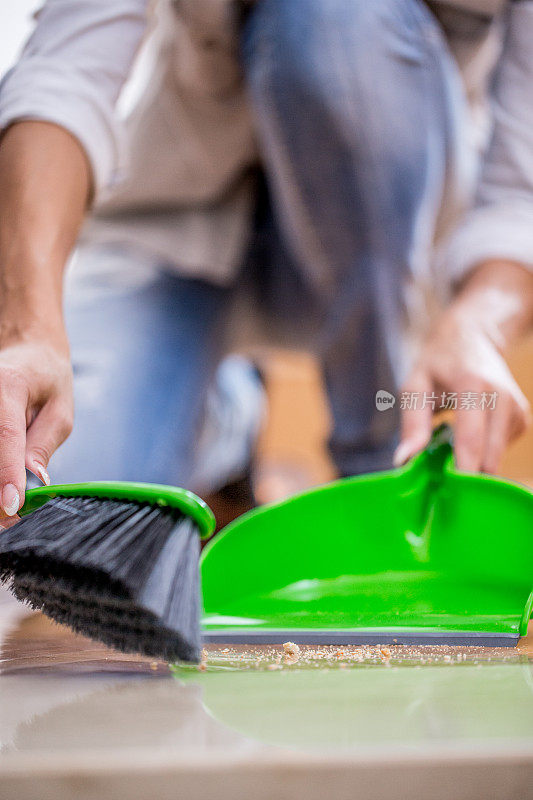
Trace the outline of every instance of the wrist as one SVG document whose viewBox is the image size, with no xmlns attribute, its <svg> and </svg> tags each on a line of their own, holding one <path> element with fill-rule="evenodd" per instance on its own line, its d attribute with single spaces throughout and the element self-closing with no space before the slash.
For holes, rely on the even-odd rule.
<svg viewBox="0 0 533 800">
<path fill-rule="evenodd" d="M 527 333 L 533 326 L 533 273 L 525 267 L 514 262 L 500 261 L 491 261 L 480 264 L 465 280 L 445 314 L 452 316 L 455 322 L 466 329 L 474 329 L 483 331 L 500 351 L 504 352 L 518 339 Z"/>
<path fill-rule="evenodd" d="M 61 302 L 53 293 L 33 291 L 31 293 L 19 292 L 3 295 L 0 305 L 0 349 L 30 342 L 47 342 L 56 349 L 68 353 L 68 341 L 64 325 Z"/>
<path fill-rule="evenodd" d="M 21 256 L 16 258 L 4 258 L 0 271 L 0 348 L 38 339 L 62 346 L 66 340 L 63 320 L 62 303 L 62 283 L 60 271 L 54 268 L 51 262 Z"/>
</svg>

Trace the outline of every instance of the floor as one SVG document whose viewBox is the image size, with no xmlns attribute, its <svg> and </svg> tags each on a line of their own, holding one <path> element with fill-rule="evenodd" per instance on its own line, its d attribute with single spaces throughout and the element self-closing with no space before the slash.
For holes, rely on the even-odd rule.
<svg viewBox="0 0 533 800">
<path fill-rule="evenodd" d="M 181 797 L 206 800 L 232 798 L 318 798 L 397 798 L 445 800 L 533 797 L 533 632 L 516 649 L 367 647 L 347 648 L 254 648 L 216 647 L 208 650 L 200 667 L 177 667 L 114 653 L 47 621 L 38 613 L 19 620 L 5 607 L 0 657 L 0 798 L 23 800 L 27 798 L 92 800 Z"/>
</svg>

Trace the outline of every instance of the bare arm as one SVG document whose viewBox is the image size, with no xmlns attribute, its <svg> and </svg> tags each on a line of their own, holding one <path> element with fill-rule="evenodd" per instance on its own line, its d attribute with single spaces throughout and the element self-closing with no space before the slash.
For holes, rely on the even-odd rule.
<svg viewBox="0 0 533 800">
<path fill-rule="evenodd" d="M 146 29 L 148 0 L 46 0 L 39 12 L 37 24 L 16 65 L 0 81 L 0 237 L 0 510 L 12 517 L 24 501 L 24 463 L 46 481 L 48 458 L 69 432 L 72 424 L 72 381 L 67 340 L 63 325 L 61 303 L 62 271 L 79 229 L 89 196 L 108 189 L 124 171 L 122 138 L 115 105 Z"/>
<path fill-rule="evenodd" d="M 5 133 L 0 143 L 0 504 L 5 514 L 13 516 L 24 502 L 25 466 L 46 481 L 48 461 L 55 449 L 69 434 L 72 424 L 72 383 L 68 344 L 63 324 L 62 307 L 62 275 L 65 263 L 74 244 L 90 194 L 90 169 L 83 149 L 74 137 L 61 127 L 46 122 L 28 121 L 14 124 Z"/>
</svg>

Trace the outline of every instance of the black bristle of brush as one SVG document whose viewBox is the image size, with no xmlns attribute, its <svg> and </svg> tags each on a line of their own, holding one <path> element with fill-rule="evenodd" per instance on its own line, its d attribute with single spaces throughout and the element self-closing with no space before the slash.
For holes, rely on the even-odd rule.
<svg viewBox="0 0 533 800">
<path fill-rule="evenodd" d="M 142 654 L 171 661 L 198 662 L 201 651 L 199 618 L 200 602 L 199 573 L 199 535 L 195 521 L 175 509 L 119 500 L 83 497 L 56 497 L 0 535 L 0 581 L 7 583 L 17 598 L 76 631 L 125 652 Z"/>
</svg>

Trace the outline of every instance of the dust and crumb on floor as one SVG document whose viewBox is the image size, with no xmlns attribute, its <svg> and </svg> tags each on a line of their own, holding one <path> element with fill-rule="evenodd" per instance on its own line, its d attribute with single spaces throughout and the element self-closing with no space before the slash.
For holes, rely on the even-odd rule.
<svg viewBox="0 0 533 800">
<path fill-rule="evenodd" d="M 502 663 L 521 660 L 528 657 L 515 648 L 490 648 L 471 646 L 466 647 L 441 645 L 437 646 L 427 645 L 414 646 L 398 645 L 323 646 L 299 645 L 292 642 L 287 642 L 282 645 L 262 646 L 208 646 L 202 650 L 202 659 L 198 667 L 201 671 L 223 669 L 233 669 L 278 671 L 296 669 L 337 669 L 346 670 L 357 667 L 380 665 L 387 667 L 412 666 L 419 667 L 435 665 Z"/>
</svg>

